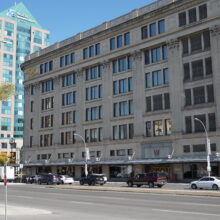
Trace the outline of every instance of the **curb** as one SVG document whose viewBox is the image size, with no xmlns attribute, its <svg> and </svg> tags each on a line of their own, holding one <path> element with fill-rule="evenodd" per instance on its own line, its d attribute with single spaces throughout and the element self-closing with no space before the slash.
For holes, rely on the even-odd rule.
<svg viewBox="0 0 220 220">
<path fill-rule="evenodd" d="M 67 189 L 80 190 L 102 191 L 122 192 L 129 192 L 142 193 L 165 194 L 182 195 L 201 196 L 220 197 L 220 191 L 208 191 L 202 190 L 204 191 L 185 189 L 187 190 L 173 190 L 165 189 L 139 188 L 132 188 L 124 187 L 126 188 L 118 187 L 110 187 L 90 186 L 73 186 L 65 185 L 63 186 L 59 185 L 57 186 L 47 186 L 47 188 Z"/>
</svg>

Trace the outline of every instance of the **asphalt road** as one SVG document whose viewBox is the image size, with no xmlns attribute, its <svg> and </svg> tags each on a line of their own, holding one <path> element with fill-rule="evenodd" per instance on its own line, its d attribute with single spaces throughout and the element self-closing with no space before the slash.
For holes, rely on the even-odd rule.
<svg viewBox="0 0 220 220">
<path fill-rule="evenodd" d="M 186 220 L 220 219 L 220 197 L 187 196 L 183 196 L 160 194 L 133 193 L 93 191 L 89 191 L 66 189 L 47 188 L 47 186 L 33 185 L 8 185 L 8 220 L 56 220 L 60 219 L 77 220 L 126 220 L 139 220 L 143 219 L 152 220 Z M 0 189 L 0 219 L 4 220 L 4 188 L 1 184 Z"/>
</svg>

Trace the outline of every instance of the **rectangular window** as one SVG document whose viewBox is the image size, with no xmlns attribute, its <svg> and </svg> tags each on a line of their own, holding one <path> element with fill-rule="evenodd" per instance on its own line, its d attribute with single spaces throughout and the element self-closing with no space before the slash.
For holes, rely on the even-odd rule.
<svg viewBox="0 0 220 220">
<path fill-rule="evenodd" d="M 149 50 L 147 50 L 144 52 L 145 58 L 145 63 L 146 65 L 150 64 L 150 54 Z"/>
<path fill-rule="evenodd" d="M 188 38 L 184 38 L 183 40 L 182 38 L 182 45 L 183 55 L 187 55 L 189 52 L 189 47 Z"/>
<path fill-rule="evenodd" d="M 123 45 L 122 35 L 118 35 L 120 36 L 117 36 L 117 48 L 121 48 Z"/>
<path fill-rule="evenodd" d="M 101 50 L 100 43 L 96 43 L 98 44 L 95 44 L 95 55 L 97 55 L 101 54 Z"/>
<path fill-rule="evenodd" d="M 118 81 L 113 81 L 113 95 L 117 95 L 118 93 Z"/>
<path fill-rule="evenodd" d="M 146 137 L 151 137 L 152 135 L 151 122 L 152 121 L 147 121 L 146 124 Z"/>
<path fill-rule="evenodd" d="M 146 112 L 151 112 L 152 111 L 151 100 L 151 96 L 147 97 L 146 98 Z"/>
<path fill-rule="evenodd" d="M 186 25 L 186 12 L 181 12 L 183 13 L 179 13 L 179 27 L 183 27 L 182 26 Z"/>
<path fill-rule="evenodd" d="M 75 62 L 75 53 L 71 53 L 70 56 L 70 60 L 71 64 L 74 64 Z"/>
<path fill-rule="evenodd" d="M 129 139 L 133 139 L 134 135 L 134 124 L 129 124 Z"/>
<path fill-rule="evenodd" d="M 163 109 L 162 99 L 162 95 L 154 95 L 153 98 L 153 105 L 154 111 L 161 110 Z"/>
<path fill-rule="evenodd" d="M 168 68 L 164 69 L 163 70 L 163 78 L 164 84 L 168 84 L 169 82 L 169 73 Z"/>
<path fill-rule="evenodd" d="M 155 48 L 151 50 L 151 59 L 152 63 L 153 63 L 157 62 L 161 60 L 161 48 L 159 47 L 157 48 Z"/>
<path fill-rule="evenodd" d="M 151 73 L 146 73 L 145 76 L 145 86 L 146 88 L 150 88 L 151 86 Z"/>
<path fill-rule="evenodd" d="M 171 120 L 169 119 L 165 119 L 165 135 L 171 135 Z"/>
<path fill-rule="evenodd" d="M 164 96 L 164 108 L 166 109 L 170 109 L 170 98 L 169 93 L 165 93 Z"/>
<path fill-rule="evenodd" d="M 114 50 L 115 48 L 115 38 L 111 38 L 110 41 L 110 50 Z"/>
<path fill-rule="evenodd" d="M 204 33 L 203 31 L 203 35 L 204 47 L 205 50 L 209 50 L 211 45 L 210 44 L 210 32 L 209 31 L 205 31 Z"/>
<path fill-rule="evenodd" d="M 201 20 L 207 18 L 207 5 L 205 4 L 200 6 L 199 7 L 199 19 Z"/>
<path fill-rule="evenodd" d="M 186 131 L 185 131 L 188 135 L 188 133 L 192 133 L 192 121 L 191 116 L 186 116 L 185 119 L 185 125 Z"/>
<path fill-rule="evenodd" d="M 189 63 L 185 63 L 183 66 L 184 72 L 184 81 L 190 80 L 190 67 Z"/>
<path fill-rule="evenodd" d="M 87 59 L 88 57 L 88 48 L 84 48 L 83 51 L 83 59 Z"/>
<path fill-rule="evenodd" d="M 201 34 L 196 34 L 198 35 L 193 36 L 190 38 L 191 46 L 191 52 L 194 53 L 192 52 L 197 52 L 203 49 L 202 48 Z"/>
<path fill-rule="evenodd" d="M 211 57 L 207 58 L 206 57 L 205 61 L 206 75 L 212 75 L 212 61 Z"/>
<path fill-rule="evenodd" d="M 94 52 L 94 46 L 93 45 L 89 47 L 89 57 L 93 57 L 95 54 L 94 55 L 95 50 Z"/>
<path fill-rule="evenodd" d="M 64 56 L 60 57 L 60 67 L 63 67 L 64 65 Z"/>
<path fill-rule="evenodd" d="M 189 15 L 189 23 L 192 23 L 197 21 L 196 8 L 193 8 L 188 11 Z"/>
<path fill-rule="evenodd" d="M 216 124 L 215 113 L 210 113 L 212 114 L 208 114 L 209 126 L 209 131 L 216 131 Z"/>
<path fill-rule="evenodd" d="M 207 85 L 207 102 L 210 103 L 214 102 L 214 90 L 213 85 Z"/>
<path fill-rule="evenodd" d="M 163 136 L 164 131 L 163 133 L 163 127 L 162 120 L 156 120 L 158 121 L 153 121 L 153 124 L 154 136 Z"/>
<path fill-rule="evenodd" d="M 151 25 L 150 23 L 150 37 L 156 36 L 157 32 L 156 34 L 156 23 L 152 23 Z"/>
<path fill-rule="evenodd" d="M 206 152 L 206 145 L 204 144 L 201 144 L 197 145 L 193 145 L 193 152 Z"/>
<path fill-rule="evenodd" d="M 145 39 L 149 38 L 148 37 L 148 26 L 145 26 L 141 28 L 141 32 L 142 40 Z"/>
<path fill-rule="evenodd" d="M 183 152 L 185 153 L 189 153 L 190 151 L 190 145 L 184 145 L 183 148 Z"/>
<path fill-rule="evenodd" d="M 204 132 L 204 128 L 202 124 L 200 124 L 202 123 L 196 120 L 194 120 L 195 126 L 195 132 Z M 195 114 L 194 119 L 197 118 L 200 120 L 201 120 L 205 127 L 206 127 L 206 115 L 205 114 L 203 115 L 196 115 Z"/>
<path fill-rule="evenodd" d="M 110 150 L 110 156 L 115 156 L 115 150 Z"/>
<path fill-rule="evenodd" d="M 128 32 L 129 33 L 125 33 L 124 36 L 124 44 L 125 46 L 130 44 L 130 33 Z"/>
<path fill-rule="evenodd" d="M 165 33 L 165 20 L 160 20 L 158 23 L 158 33 L 160 34 Z"/>
<path fill-rule="evenodd" d="M 202 86 L 203 87 L 199 87 L 193 88 L 193 92 L 194 102 L 195 106 L 196 104 L 200 104 L 205 103 L 205 88 Z"/>
<path fill-rule="evenodd" d="M 199 77 L 203 77 L 204 73 L 203 72 L 203 60 L 200 60 L 192 62 L 192 77 L 193 79 Z"/>
<path fill-rule="evenodd" d="M 163 45 L 162 48 L 162 56 L 163 60 L 169 59 L 168 58 L 168 50 L 167 45 Z"/>
<path fill-rule="evenodd" d="M 153 79 L 153 86 L 158 86 L 163 84 L 163 77 L 162 72 L 160 69 L 159 71 L 155 71 L 152 73 Z"/>
<path fill-rule="evenodd" d="M 70 58 L 69 54 L 67 55 L 65 55 L 65 65 L 69 65 L 70 63 Z"/>
<path fill-rule="evenodd" d="M 192 105 L 191 94 L 191 89 L 186 89 L 185 92 L 185 106 L 189 106 Z"/>
</svg>

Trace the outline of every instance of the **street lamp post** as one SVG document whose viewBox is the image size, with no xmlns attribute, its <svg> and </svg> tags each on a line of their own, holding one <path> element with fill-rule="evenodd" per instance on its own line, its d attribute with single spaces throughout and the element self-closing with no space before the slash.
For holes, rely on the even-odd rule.
<svg viewBox="0 0 220 220">
<path fill-rule="evenodd" d="M 13 155 L 12 149 L 15 143 L 15 139 L 14 138 L 10 138 L 9 140 L 10 148 L 11 152 L 9 153 L 11 154 L 10 157 L 10 164 L 12 164 L 12 158 L 13 160 L 12 153 Z"/>
<path fill-rule="evenodd" d="M 204 129 L 206 136 L 207 153 L 207 172 L 209 177 L 211 172 L 210 159 L 211 150 L 210 147 L 210 140 L 208 136 L 208 134 L 206 128 L 204 124 L 200 119 L 196 118 L 193 119 L 201 123 Z"/>
<path fill-rule="evenodd" d="M 74 133 L 74 135 L 80 137 L 82 140 L 84 144 L 85 150 L 85 176 L 89 175 L 88 174 L 87 160 L 89 159 L 89 150 L 86 146 L 86 144 L 85 140 L 81 135 Z"/>
</svg>

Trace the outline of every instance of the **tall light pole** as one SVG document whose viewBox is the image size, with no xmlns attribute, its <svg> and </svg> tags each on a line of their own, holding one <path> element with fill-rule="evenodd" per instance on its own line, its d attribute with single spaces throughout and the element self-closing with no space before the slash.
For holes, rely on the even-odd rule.
<svg viewBox="0 0 220 220">
<path fill-rule="evenodd" d="M 206 136 L 207 153 L 207 172 L 209 177 L 211 172 L 210 159 L 211 150 L 210 147 L 210 140 L 208 136 L 208 134 L 206 128 L 204 124 L 200 119 L 196 118 L 193 119 L 201 123 L 204 129 Z"/>
<path fill-rule="evenodd" d="M 10 155 L 11 153 L 10 158 L 10 164 L 14 163 L 13 162 L 12 158 L 13 159 L 12 155 L 13 155 L 12 147 L 13 148 L 15 143 L 15 139 L 13 137 L 9 139 L 10 149 L 11 150 Z"/>
<path fill-rule="evenodd" d="M 74 133 L 74 135 L 80 137 L 82 140 L 84 144 L 85 150 L 85 176 L 89 175 L 88 174 L 87 160 L 91 159 L 90 158 L 89 154 L 89 150 L 86 146 L 86 144 L 85 140 L 81 135 Z"/>
</svg>

